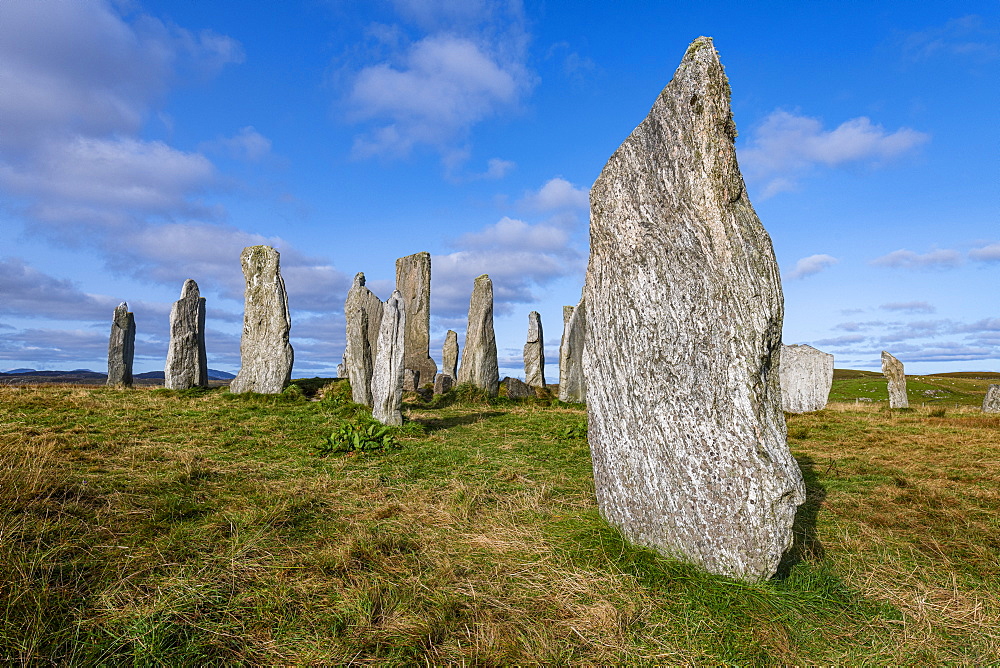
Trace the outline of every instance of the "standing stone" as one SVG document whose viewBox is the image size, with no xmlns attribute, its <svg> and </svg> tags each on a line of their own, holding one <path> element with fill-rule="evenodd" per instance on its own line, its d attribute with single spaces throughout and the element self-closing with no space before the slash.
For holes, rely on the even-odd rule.
<svg viewBox="0 0 1000 668">
<path fill-rule="evenodd" d="M 230 391 L 234 393 L 255 392 L 265 394 L 280 394 L 290 379 L 294 356 L 289 340 L 289 334 L 291 325 L 285 286 L 280 273 L 280 254 L 272 247 L 259 245 L 245 248 L 241 255 L 241 264 L 246 281 L 243 331 L 241 341 L 241 367 L 236 377 L 230 384 Z"/>
<path fill-rule="evenodd" d="M 414 369 L 404 368 L 403 377 L 403 391 L 417 391 L 420 386 L 420 372 Z"/>
<path fill-rule="evenodd" d="M 454 385 L 454 379 L 451 375 L 442 372 L 437 374 L 434 384 L 434 394 L 444 394 L 450 391 Z"/>
<path fill-rule="evenodd" d="M 796 507 L 806 499 L 801 473 L 787 446 L 778 375 L 783 309 L 780 277 L 771 242 L 749 202 L 736 159 L 729 85 L 711 39 L 702 37 L 692 42 L 673 78 L 658 97 L 649 114 L 611 157 L 591 190 L 591 248 L 584 292 L 586 306 L 584 372 L 587 381 L 588 433 L 594 468 L 597 500 L 603 516 L 630 540 L 700 565 L 711 572 L 749 581 L 771 577 L 791 542 Z"/>
<path fill-rule="evenodd" d="M 544 367 L 545 363 L 543 331 L 539 312 L 533 311 L 528 316 L 529 324 L 526 343 L 523 349 L 523 358 L 526 384 L 533 387 L 545 388 Z"/>
<path fill-rule="evenodd" d="M 506 377 L 501 383 L 501 387 L 503 387 L 505 396 L 511 399 L 535 397 L 536 394 L 532 386 L 516 378 Z"/>
<path fill-rule="evenodd" d="M 834 356 L 804 344 L 782 345 L 779 369 L 783 411 L 791 413 L 803 413 L 821 410 L 826 406 L 832 384 L 834 367 Z"/>
<path fill-rule="evenodd" d="M 337 378 L 347 378 L 347 361 L 346 348 L 342 358 L 342 362 L 337 365 L 336 374 L 337 372 Z"/>
<path fill-rule="evenodd" d="M 110 333 L 108 351 L 108 371 L 107 386 L 132 387 L 133 383 L 132 375 L 134 352 L 134 343 L 136 330 L 133 313 L 128 311 L 127 302 L 122 302 L 114 311 L 113 320 Z"/>
<path fill-rule="evenodd" d="M 394 290 L 389 300 L 384 304 L 383 315 L 380 326 L 378 352 L 374 365 L 371 388 L 373 404 L 372 409 L 372 417 L 386 425 L 401 425 L 403 421 L 401 411 L 403 387 L 406 313 L 403 298 L 398 290 Z"/>
<path fill-rule="evenodd" d="M 584 299 L 575 307 L 569 306 L 564 307 L 564 328 L 560 348 L 559 369 L 560 373 L 559 392 L 559 400 L 568 403 L 584 403 L 586 399 L 586 390 L 587 386 L 583 368 L 583 357 L 585 338 L 586 312 Z"/>
<path fill-rule="evenodd" d="M 417 370 L 421 378 L 430 379 L 436 377 L 437 365 L 429 355 L 430 336 L 429 332 L 431 272 L 431 258 L 428 252 L 421 252 L 396 260 L 396 287 L 402 295 L 406 308 L 405 354 L 404 363 L 405 368 Z"/>
<path fill-rule="evenodd" d="M 208 386 L 208 376 L 205 338 L 206 300 L 200 296 L 199 287 L 193 279 L 187 279 L 182 288 L 180 299 L 173 304 L 170 315 L 170 340 L 164 373 L 164 388 L 180 390 Z"/>
<path fill-rule="evenodd" d="M 1000 413 L 1000 384 L 992 384 L 988 386 L 982 407 L 982 412 L 987 413 Z"/>
<path fill-rule="evenodd" d="M 908 408 L 908 399 L 906 387 L 906 380 L 903 363 L 886 351 L 882 351 L 881 355 L 882 371 L 887 380 L 887 387 L 888 391 L 890 408 Z"/>
<path fill-rule="evenodd" d="M 459 349 L 457 335 L 456 331 L 448 330 L 445 339 L 442 352 L 443 356 L 443 366 L 442 371 L 450 376 L 453 380 L 457 380 L 458 376 L 457 367 L 458 367 Z"/>
<path fill-rule="evenodd" d="M 491 280 L 488 275 L 484 274 L 475 279 L 470 304 L 465 344 L 457 379 L 459 383 L 470 383 L 485 390 L 488 396 L 496 396 L 499 388 L 499 375 L 497 351 L 493 321 L 493 289 Z"/>
<path fill-rule="evenodd" d="M 372 407 L 371 385 L 374 362 L 377 356 L 380 326 L 384 308 L 381 300 L 365 286 L 366 280 L 364 274 L 359 272 L 355 277 L 345 303 L 346 333 L 346 347 L 345 354 L 346 376 L 349 380 L 352 392 L 352 401 Z"/>
</svg>

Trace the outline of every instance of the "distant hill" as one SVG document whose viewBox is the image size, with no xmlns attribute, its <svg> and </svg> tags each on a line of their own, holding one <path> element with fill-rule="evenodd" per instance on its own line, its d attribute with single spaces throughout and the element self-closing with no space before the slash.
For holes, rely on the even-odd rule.
<svg viewBox="0 0 1000 668">
<path fill-rule="evenodd" d="M 106 373 L 95 372 L 87 369 L 80 369 L 69 371 L 53 370 L 14 369 L 6 372 L 0 372 L 0 377 L 4 382 L 25 384 L 63 383 L 97 385 L 102 385 L 106 383 L 107 377 Z M 141 385 L 163 385 L 164 371 L 153 371 L 133 375 L 134 383 Z M 213 386 L 224 385 L 228 381 L 234 379 L 235 375 L 220 370 L 208 369 L 208 376 L 210 381 L 217 381 Z"/>
</svg>

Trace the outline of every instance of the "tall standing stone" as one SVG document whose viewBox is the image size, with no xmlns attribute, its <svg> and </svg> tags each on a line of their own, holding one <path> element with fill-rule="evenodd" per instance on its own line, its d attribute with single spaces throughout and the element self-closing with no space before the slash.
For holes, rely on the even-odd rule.
<svg viewBox="0 0 1000 668">
<path fill-rule="evenodd" d="M 458 375 L 457 366 L 458 368 L 459 350 L 458 341 L 456 332 L 448 329 L 443 346 L 442 355 L 443 364 L 442 372 L 451 376 L 452 380 L 457 381 Z"/>
<path fill-rule="evenodd" d="M 499 375 L 497 351 L 493 321 L 493 289 L 491 280 L 488 275 L 484 274 L 475 279 L 470 304 L 465 344 L 457 379 L 459 383 L 470 383 L 485 390 L 489 396 L 497 396 L 499 388 Z"/>
<path fill-rule="evenodd" d="M 523 359 L 525 374 L 525 384 L 534 387 L 545 388 L 544 367 L 545 363 L 543 330 L 539 313 L 533 310 L 528 317 L 529 324 L 526 343 L 523 349 Z"/>
<path fill-rule="evenodd" d="M 359 272 L 355 277 L 345 303 L 346 335 L 346 347 L 344 361 L 352 392 L 352 401 L 372 407 L 371 387 L 373 366 L 378 353 L 379 332 L 384 308 L 380 299 L 365 286 L 366 280 L 364 274 Z"/>
<path fill-rule="evenodd" d="M 908 399 L 906 387 L 906 380 L 903 363 L 892 355 L 886 351 L 882 351 L 881 356 L 882 371 L 887 381 L 887 386 L 890 408 L 908 408 Z"/>
<path fill-rule="evenodd" d="M 583 363 L 583 355 L 585 344 L 586 309 L 584 298 L 579 303 L 576 307 L 569 306 L 564 308 L 564 328 L 560 348 L 559 369 L 560 373 L 559 390 L 559 400 L 568 403 L 584 403 L 586 399 L 586 391 L 587 385 L 584 374 Z"/>
<path fill-rule="evenodd" d="M 133 313 L 128 311 L 128 306 L 126 302 L 122 302 L 114 311 L 108 346 L 108 375 L 107 386 L 132 387 L 133 383 L 132 369 L 133 371 L 134 344 L 136 331 Z"/>
<path fill-rule="evenodd" d="M 230 391 L 234 393 L 255 392 L 265 394 L 280 394 L 290 379 L 294 355 L 289 339 L 291 325 L 285 286 L 280 273 L 280 255 L 274 248 L 263 245 L 245 247 L 240 258 L 246 282 L 243 331 L 241 341 L 241 367 L 236 377 L 230 384 Z"/>
<path fill-rule="evenodd" d="M 386 425 L 402 425 L 401 407 L 402 403 L 404 366 L 405 334 L 406 318 L 405 303 L 399 291 L 395 290 L 390 298 L 383 306 L 383 316 L 380 324 L 378 352 L 374 365 L 371 388 L 373 401 L 372 408 L 372 417 Z"/>
<path fill-rule="evenodd" d="M 396 289 L 400 291 L 406 307 L 405 355 L 404 362 L 405 367 L 419 372 L 419 377 L 425 379 L 433 379 L 437 372 L 437 365 L 429 355 L 430 335 L 429 319 L 430 315 L 431 260 L 429 252 L 421 252 L 396 260 Z"/>
<path fill-rule="evenodd" d="M 613 154 L 591 190 L 591 247 L 584 294 L 586 304 L 584 370 L 587 379 L 588 435 L 592 453 L 597 499 L 603 516 L 630 540 L 699 564 L 710 572 L 750 581 L 771 577 L 790 544 L 796 507 L 806 499 L 801 473 L 787 446 L 778 375 L 783 308 L 781 286 L 771 241 L 749 202 L 736 159 L 729 85 L 711 39 L 702 37 L 692 42 L 673 78 L 656 100 L 648 116 Z"/>
<path fill-rule="evenodd" d="M 982 412 L 987 413 L 1000 413 L 1000 384 L 989 384 L 982 406 Z"/>
<path fill-rule="evenodd" d="M 193 279 L 187 279 L 183 284 L 180 299 L 173 304 L 170 315 L 170 339 L 164 373 L 164 388 L 180 390 L 208 386 L 208 375 L 205 339 L 206 301 L 200 294 L 199 287 Z"/>
<path fill-rule="evenodd" d="M 834 367 L 834 356 L 804 344 L 782 345 L 779 370 L 783 411 L 791 413 L 803 413 L 821 410 L 826 406 L 832 384 Z"/>
</svg>

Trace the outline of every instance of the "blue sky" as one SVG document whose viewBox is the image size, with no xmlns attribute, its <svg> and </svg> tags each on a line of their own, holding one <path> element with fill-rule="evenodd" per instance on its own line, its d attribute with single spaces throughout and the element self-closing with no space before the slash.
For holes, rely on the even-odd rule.
<svg viewBox="0 0 1000 668">
<path fill-rule="evenodd" d="M 353 274 L 361 270 L 382 299 L 391 293 L 395 258 L 423 250 L 432 253 L 432 356 L 439 360 L 445 330 L 463 332 L 473 277 L 486 272 L 493 278 L 502 373 L 519 376 L 529 310 L 542 313 L 551 381 L 555 382 L 562 305 L 578 301 L 587 257 L 587 193 L 607 159 L 646 114 L 695 36 L 712 35 L 731 80 L 739 159 L 754 206 L 772 238 L 784 278 L 786 343 L 809 343 L 834 354 L 838 368 L 878 368 L 882 348 L 902 359 L 910 372 L 1000 370 L 1000 94 L 1000 6 L 995 2 L 598 3 L 449 0 L 326 1 L 2 0 L 0 18 L 0 368 L 104 368 L 112 308 L 125 299 L 137 316 L 136 371 L 163 369 L 169 310 L 186 278 L 195 278 L 208 300 L 209 360 L 212 368 L 237 371 L 242 310 L 241 247 L 266 242 L 279 248 L 292 311 L 297 376 L 330 375 L 344 351 L 343 302 Z"/>
</svg>

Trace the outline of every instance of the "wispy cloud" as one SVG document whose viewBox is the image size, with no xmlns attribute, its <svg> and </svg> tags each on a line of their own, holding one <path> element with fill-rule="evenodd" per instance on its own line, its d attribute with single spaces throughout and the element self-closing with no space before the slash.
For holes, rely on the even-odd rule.
<svg viewBox="0 0 1000 668">
<path fill-rule="evenodd" d="M 781 192 L 796 189 L 800 180 L 819 166 L 831 168 L 853 163 L 863 163 L 872 166 L 879 166 L 909 153 L 930 139 L 928 134 L 906 127 L 890 132 L 865 116 L 848 120 L 831 130 L 824 129 L 822 120 L 777 109 L 749 133 L 749 138 L 739 151 L 741 166 L 748 180 L 761 184 L 763 199 Z"/>
<path fill-rule="evenodd" d="M 933 313 L 936 311 L 935 307 L 927 302 L 921 301 L 912 301 L 910 302 L 896 302 L 883 304 L 879 306 L 880 309 L 890 311 L 896 311 L 910 313 Z"/>
<path fill-rule="evenodd" d="M 1000 262 L 1000 242 L 994 242 L 969 251 L 969 257 L 974 260 L 985 262 Z"/>
<path fill-rule="evenodd" d="M 801 279 L 807 276 L 814 275 L 839 262 L 838 258 L 825 254 L 816 254 L 798 260 L 793 270 L 786 274 L 786 278 L 793 280 Z"/>
<path fill-rule="evenodd" d="M 942 56 L 972 60 L 978 62 L 989 62 L 1000 59 L 1000 26 L 995 19 L 988 21 L 979 15 L 968 15 L 950 20 L 943 25 L 907 34 L 902 39 L 901 48 L 905 57 L 909 60 L 919 62 Z"/>
<path fill-rule="evenodd" d="M 964 263 L 964 258 L 960 252 L 952 249 L 938 249 L 922 254 L 905 249 L 899 249 L 871 261 L 871 265 L 893 268 L 916 269 L 951 269 L 959 266 Z"/>
</svg>

